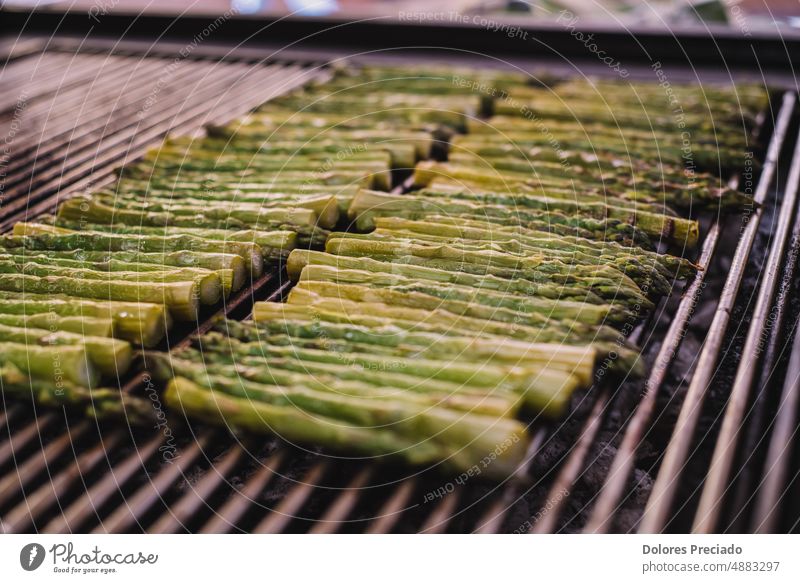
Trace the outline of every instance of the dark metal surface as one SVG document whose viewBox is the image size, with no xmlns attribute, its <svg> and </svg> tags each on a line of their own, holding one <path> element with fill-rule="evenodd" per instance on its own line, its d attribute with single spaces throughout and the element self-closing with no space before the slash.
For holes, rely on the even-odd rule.
<svg viewBox="0 0 800 583">
<path fill-rule="evenodd" d="M 567 61 L 586 59 L 586 48 L 557 24 L 537 24 L 498 17 L 492 20 L 519 26 L 524 35 L 514 36 L 493 31 L 490 27 L 444 19 L 420 23 L 387 16 L 351 21 L 334 18 L 286 18 L 252 17 L 229 14 L 214 31 L 214 41 L 228 46 L 269 47 L 284 57 L 297 51 L 322 49 L 329 55 L 352 54 L 403 47 L 407 52 L 437 47 L 492 56 L 501 60 L 508 57 L 537 59 L 558 57 Z M 800 33 L 785 32 L 782 36 L 760 33 L 745 34 L 730 27 L 709 25 L 687 26 L 676 31 L 642 28 L 629 30 L 609 27 L 587 26 L 580 29 L 608 52 L 625 58 L 625 64 L 643 63 L 648 66 L 654 62 L 673 63 L 684 68 L 707 66 L 726 70 L 790 71 L 792 66 L 791 56 L 800 53 Z M 156 30 L 161 34 L 159 41 L 188 41 L 221 15 L 185 15 L 180 18 L 151 14 L 126 14 L 115 12 L 104 15 L 100 24 L 83 12 L 44 7 L 34 10 L 7 8 L 0 22 L 0 30 L 50 36 L 54 33 L 81 38 L 140 38 L 153 39 Z"/>
</svg>

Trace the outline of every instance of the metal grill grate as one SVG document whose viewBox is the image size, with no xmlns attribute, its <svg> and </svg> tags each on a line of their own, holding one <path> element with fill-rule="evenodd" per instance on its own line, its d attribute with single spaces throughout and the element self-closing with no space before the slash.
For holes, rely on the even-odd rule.
<svg viewBox="0 0 800 583">
<path fill-rule="evenodd" d="M 645 344 L 654 364 L 643 397 L 601 389 L 576 397 L 572 415 L 559 425 L 534 427 L 525 467 L 504 483 L 455 485 L 433 472 L 409 475 L 409 470 L 329 457 L 291 447 L 273 439 L 232 439 L 227 432 L 185 422 L 170 428 L 177 441 L 172 463 L 166 463 L 161 452 L 174 446 L 161 429 L 139 430 L 97 424 L 52 411 L 42 414 L 30 405 L 5 403 L 0 419 L 0 522 L 4 532 L 499 532 L 504 531 L 621 530 L 614 521 L 638 486 L 633 477 L 641 444 L 659 420 L 657 404 L 674 359 L 699 304 L 713 300 L 716 315 L 686 395 L 676 394 L 681 406 L 675 438 L 669 443 L 641 530 L 662 530 L 675 512 L 675 482 L 697 440 L 695 433 L 701 404 L 718 363 L 732 309 L 764 212 L 755 210 L 738 241 L 722 297 L 709 299 L 704 291 L 706 268 L 687 286 L 677 307 L 664 308 L 672 323 L 660 335 L 658 317 L 639 328 L 633 340 Z M 137 157 L 167 134 L 193 133 L 206 123 L 222 123 L 281 93 L 310 80 L 323 81 L 329 72 L 312 64 L 269 63 L 221 56 L 176 60 L 172 56 L 84 51 L 42 51 L 13 60 L 0 74 L 0 80 L 12 79 L 17 89 L 0 91 L 0 133 L 16 124 L 12 158 L 5 180 L 2 228 L 55 209 L 61 196 L 110 179 L 114 168 Z M 748 481 L 737 480 L 738 496 L 755 507 L 753 519 L 765 530 L 779 529 L 776 520 L 790 473 L 797 404 L 798 361 L 791 361 L 781 399 L 782 404 L 770 435 L 765 465 L 752 468 Z M 751 320 L 750 334 L 760 334 L 765 325 L 765 306 L 778 305 L 788 323 L 794 261 L 800 242 L 800 222 L 795 215 L 794 190 L 775 200 L 782 228 L 769 247 L 770 273 L 789 270 L 775 295 L 775 280 L 761 282 L 762 298 Z M 774 126 L 755 197 L 765 203 L 779 177 L 778 160 L 790 135 L 796 96 L 786 93 L 763 127 Z M 217 313 L 243 319 L 255 299 L 279 300 L 290 286 L 283 274 L 273 271 L 230 299 Z M 710 223 L 698 263 L 709 269 L 718 261 L 725 224 Z M 727 448 L 711 468 L 708 492 L 718 493 L 731 459 Z M 729 406 L 725 414 L 726 444 L 742 426 L 742 408 Z M 586 501 L 571 496 L 589 474 L 599 475 L 600 490 Z M 777 333 L 758 370 L 773 370 L 785 346 Z M 698 529 L 721 530 L 728 527 L 722 516 L 698 512 Z M 612 418 L 615 422 L 615 454 L 601 444 Z M 192 329 L 172 334 L 166 348 L 180 349 Z M 141 392 L 148 380 L 138 373 L 122 389 Z M 751 381 L 744 370 L 736 379 L 745 402 Z M 210 313 L 197 329 L 206 331 L 215 315 Z M 765 409 L 760 424 L 771 426 L 772 418 Z M 589 515 L 587 524 L 575 524 L 579 513 Z M 795 155 L 792 177 L 800 170 L 800 157 Z M 16 106 L 21 90 L 26 98 L 24 109 Z M 598 462 L 613 456 L 607 470 Z"/>
</svg>

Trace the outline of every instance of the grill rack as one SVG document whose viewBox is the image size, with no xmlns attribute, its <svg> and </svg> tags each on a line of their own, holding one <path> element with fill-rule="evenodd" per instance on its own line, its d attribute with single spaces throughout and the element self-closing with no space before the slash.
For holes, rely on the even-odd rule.
<svg viewBox="0 0 800 583">
<path fill-rule="evenodd" d="M 542 427 L 534 431 L 524 469 L 501 485 L 470 483 L 426 505 L 420 502 L 425 494 L 452 483 L 429 473 L 408 477 L 402 469 L 325 458 L 271 440 L 254 454 L 252 440 L 232 444 L 222 431 L 186 423 L 174 429 L 184 437 L 175 463 L 159 463 L 159 449 L 167 445 L 164 435 L 108 427 L 55 412 L 42 413 L 21 404 L 6 406 L 0 416 L 0 428 L 6 434 L 0 444 L 0 467 L 15 467 L 0 483 L 0 525 L 5 532 L 147 531 L 152 532 L 312 532 L 359 531 L 370 532 L 521 531 L 520 525 L 530 524 L 535 533 L 561 530 L 565 496 L 558 497 L 558 485 L 569 490 L 592 464 L 586 460 L 616 397 L 604 391 L 581 398 L 569 422 L 579 425 L 577 445 L 534 479 L 527 470 L 536 465 L 560 428 Z M 237 108 L 221 112 L 214 119 L 201 107 L 181 124 L 155 128 L 145 135 L 134 132 L 123 134 L 137 145 L 123 149 L 124 139 L 104 150 L 98 169 L 94 163 L 69 174 L 59 193 L 68 194 L 110 178 L 113 167 L 133 159 L 168 132 L 192 133 L 203 123 L 236 117 L 269 97 L 252 86 Z M 651 383 L 645 402 L 625 431 L 629 454 L 615 461 L 623 471 L 613 471 L 591 517 L 608 517 L 608 499 L 615 505 L 625 492 L 626 479 L 648 418 L 649 395 L 656 395 L 660 383 Z M 782 408 L 770 444 L 771 465 L 757 505 L 770 509 L 787 478 L 791 462 L 781 444 L 793 444 L 791 408 Z M 269 273 L 230 300 L 219 312 L 242 318 L 254 299 L 280 299 L 290 285 L 282 273 Z M 758 188 L 765 196 L 772 183 L 794 107 L 794 94 L 787 94 L 782 101 Z M 1 225 L 6 228 L 18 220 L 53 210 L 60 196 L 44 182 L 33 207 L 16 205 Z M 687 289 L 666 339 L 677 347 L 702 287 L 702 276 Z M 297 85 L 309 79 L 324 79 L 327 71 L 312 61 L 304 66 L 276 62 L 258 66 L 297 70 Z M 721 227 L 715 223 L 706 236 L 700 262 L 711 265 Z M 787 403 L 796 398 L 797 362 L 792 364 L 782 398 Z M 127 383 L 124 390 L 140 390 L 143 379 L 137 375 Z M 524 502 L 539 489 L 550 494 L 537 496 L 542 508 Z M 171 338 L 173 350 L 188 341 L 185 334 Z M 714 351 L 707 349 L 713 367 L 719 355 L 722 339 Z M 165 103 L 180 109 L 180 95 Z M 655 367 L 654 374 L 666 375 L 667 365 Z M 738 253 L 743 268 L 749 253 Z M 778 251 L 772 263 L 780 265 L 782 257 Z M 760 212 L 750 222 L 758 227 Z M 637 333 L 649 337 L 643 325 Z M 788 302 L 789 290 L 779 297 Z M 798 246 L 796 235 L 789 250 Z M 546 483 L 557 473 L 549 490 Z M 210 327 L 210 318 L 200 328 Z"/>
</svg>

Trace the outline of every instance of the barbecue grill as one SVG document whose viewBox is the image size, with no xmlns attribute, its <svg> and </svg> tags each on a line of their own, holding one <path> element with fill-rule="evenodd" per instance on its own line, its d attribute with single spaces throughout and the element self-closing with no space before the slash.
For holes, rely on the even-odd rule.
<svg viewBox="0 0 800 583">
<path fill-rule="evenodd" d="M 106 424 L 22 402 L 4 402 L 0 416 L 0 521 L 3 532 L 262 532 L 686 532 L 790 532 L 800 525 L 800 449 L 796 435 L 800 402 L 800 351 L 795 350 L 799 304 L 797 262 L 800 245 L 798 103 L 789 54 L 798 54 L 800 39 L 743 38 L 722 29 L 674 36 L 660 32 L 595 30 L 598 45 L 624 57 L 633 78 L 654 80 L 651 65 L 658 61 L 673 81 L 760 81 L 771 87 L 771 105 L 758 126 L 759 163 L 730 177 L 758 203 L 742 216 L 703 216 L 698 275 L 661 304 L 632 334 L 650 367 L 646 382 L 628 381 L 618 387 L 599 385 L 575 397 L 567 419 L 534 425 L 525 463 L 516 474 L 499 484 L 347 459 L 292 447 L 276 439 L 241 435 L 187 421 L 176 410 L 145 428 Z M 192 135 L 207 124 L 230 121 L 271 98 L 311 82 L 323 83 L 342 56 L 354 63 L 402 64 L 412 72 L 420 62 L 517 69 L 541 75 L 613 75 L 563 29 L 526 27 L 528 42 L 460 24 L 341 23 L 327 20 L 267 21 L 233 17 L 201 43 L 190 44 L 209 22 L 198 16 L 175 21 L 151 16 L 104 15 L 101 27 L 81 13 L 8 11 L 0 19 L 0 133 L 9 137 L 0 172 L 2 229 L 53 211 L 66 196 L 113 180 L 113 169 L 137 158 L 167 135 Z M 215 317 L 246 318 L 254 300 L 280 300 L 292 285 L 284 273 L 275 269 L 231 297 L 219 311 L 204 313 L 198 327 L 174 328 L 160 349 L 179 350 L 194 332 L 209 330 Z M 126 379 L 122 390 L 150 398 L 157 413 L 160 409 L 159 390 L 142 368 Z"/>
</svg>

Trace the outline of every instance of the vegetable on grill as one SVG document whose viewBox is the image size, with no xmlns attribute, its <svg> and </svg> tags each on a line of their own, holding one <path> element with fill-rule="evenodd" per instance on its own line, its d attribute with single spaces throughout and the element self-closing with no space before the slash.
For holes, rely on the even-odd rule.
<svg viewBox="0 0 800 583">
<path fill-rule="evenodd" d="M 293 284 L 283 303 L 255 301 L 250 321 L 217 320 L 210 329 L 169 353 L 146 350 L 144 363 L 164 388 L 165 404 L 189 417 L 364 458 L 398 460 L 463 472 L 479 464 L 485 477 L 503 479 L 519 469 L 528 446 L 527 420 L 563 417 L 576 395 L 593 390 L 605 374 L 641 377 L 645 365 L 628 335 L 659 300 L 699 269 L 687 255 L 701 238 L 696 209 L 735 211 L 753 202 L 709 171 L 735 167 L 759 145 L 748 135 L 769 98 L 760 88 L 673 86 L 682 114 L 680 128 L 660 86 L 546 79 L 549 85 L 512 72 L 439 69 L 366 68 L 337 70 L 328 84 L 312 85 L 279 97 L 239 119 L 208 127 L 204 137 L 171 137 L 117 172 L 115 183 L 65 199 L 53 217 L 15 225 L 12 235 L 0 236 L 0 377 L 4 393 L 51 405 L 77 405 L 93 416 L 146 413 L 142 402 L 111 388 L 131 366 L 135 346 L 156 347 L 175 319 L 196 322 L 202 306 L 219 304 L 266 270 L 284 266 Z M 389 191 L 408 169 L 412 192 Z"/>
</svg>

